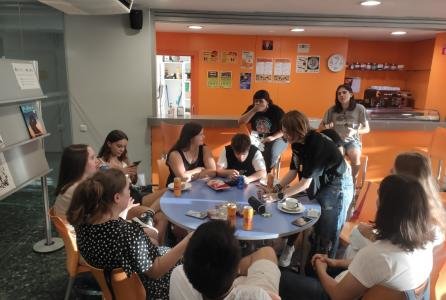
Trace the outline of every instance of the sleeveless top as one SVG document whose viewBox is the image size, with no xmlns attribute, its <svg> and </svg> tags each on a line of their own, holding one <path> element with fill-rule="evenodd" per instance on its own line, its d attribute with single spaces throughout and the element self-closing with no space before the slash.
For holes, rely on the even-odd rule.
<svg viewBox="0 0 446 300">
<path fill-rule="evenodd" d="M 170 173 L 168 178 L 167 181 L 166 185 L 174 181 L 175 174 L 174 173 L 172 169 L 167 162 L 172 151 L 178 151 L 181 157 L 186 171 L 192 170 L 198 167 L 205 167 L 204 162 L 203 145 L 200 145 L 197 159 L 195 162 L 191 163 L 188 162 L 182 150 L 173 150 L 168 154 L 168 158 L 166 162 L 166 163 L 169 168 Z"/>
<path fill-rule="evenodd" d="M 234 154 L 234 151 L 232 150 L 232 146 L 228 145 L 229 146 L 225 146 L 226 155 L 227 163 L 227 169 L 234 169 L 240 171 L 244 171 L 243 175 L 248 176 L 249 176 L 256 172 L 256 171 L 253 165 L 253 159 L 255 154 L 258 150 L 259 149 L 252 145 L 251 144 L 247 158 L 242 162 L 239 161 Z"/>
</svg>

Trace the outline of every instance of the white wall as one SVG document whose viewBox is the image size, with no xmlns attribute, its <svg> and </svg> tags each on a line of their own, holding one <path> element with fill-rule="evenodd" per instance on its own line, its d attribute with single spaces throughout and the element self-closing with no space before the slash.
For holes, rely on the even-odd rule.
<svg viewBox="0 0 446 300">
<path fill-rule="evenodd" d="M 143 29 L 139 31 L 130 29 L 128 15 L 101 16 L 81 16 L 65 15 L 65 47 L 73 137 L 73 143 L 86 143 L 93 146 L 97 152 L 109 130 L 122 129 L 129 136 L 129 144 L 128 148 L 130 160 L 143 160 L 138 171 L 146 173 L 146 180 L 150 178 L 150 146 L 149 133 L 147 129 L 147 117 L 152 113 L 152 88 L 151 67 L 150 63 L 153 45 L 150 36 L 149 25 L 149 14 L 145 12 Z M 85 124 L 89 127 L 87 132 L 80 132 L 80 124 Z"/>
</svg>

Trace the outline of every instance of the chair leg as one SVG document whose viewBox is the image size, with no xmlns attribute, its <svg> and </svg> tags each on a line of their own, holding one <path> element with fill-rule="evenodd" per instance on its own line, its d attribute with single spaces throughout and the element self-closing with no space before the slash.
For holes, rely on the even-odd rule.
<svg viewBox="0 0 446 300">
<path fill-rule="evenodd" d="M 65 295 L 64 300 L 69 300 L 72 288 L 74 283 L 75 277 L 69 277 L 69 280 L 67 286 Z"/>
</svg>

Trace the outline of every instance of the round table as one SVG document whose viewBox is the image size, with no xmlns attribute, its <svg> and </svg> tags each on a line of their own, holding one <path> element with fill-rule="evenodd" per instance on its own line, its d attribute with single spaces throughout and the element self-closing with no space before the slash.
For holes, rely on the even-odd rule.
<svg viewBox="0 0 446 300">
<path fill-rule="evenodd" d="M 214 209 L 216 205 L 228 202 L 234 202 L 243 205 L 249 205 L 247 201 L 250 196 L 257 196 L 257 190 L 260 188 L 253 183 L 247 185 L 243 190 L 233 186 L 229 190 L 215 191 L 208 187 L 205 180 L 198 180 L 193 182 L 190 190 L 182 191 L 181 197 L 175 197 L 173 191 L 167 190 L 160 200 L 161 211 L 166 215 L 170 222 L 187 230 L 194 230 L 201 224 L 208 221 L 209 219 L 199 219 L 185 215 L 188 210 L 205 211 L 209 209 Z M 265 217 L 254 214 L 252 231 L 243 230 L 243 218 L 237 216 L 236 230 L 235 235 L 238 240 L 259 240 L 274 239 L 280 237 L 284 237 L 298 233 L 314 225 L 317 221 L 318 217 L 301 227 L 292 224 L 293 221 L 302 216 L 306 216 L 309 208 L 316 210 L 320 213 L 321 209 L 319 203 L 315 200 L 311 201 L 307 196 L 298 196 L 299 201 L 305 206 L 305 210 L 301 213 L 295 214 L 286 213 L 279 210 L 276 203 L 266 203 L 266 211 L 271 213 L 271 217 Z"/>
</svg>

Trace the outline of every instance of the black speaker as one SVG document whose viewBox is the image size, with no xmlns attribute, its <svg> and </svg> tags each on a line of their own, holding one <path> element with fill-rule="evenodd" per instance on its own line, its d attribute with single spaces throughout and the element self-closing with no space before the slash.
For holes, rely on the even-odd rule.
<svg viewBox="0 0 446 300">
<path fill-rule="evenodd" d="M 130 17 L 130 27 L 133 29 L 137 30 L 141 30 L 142 29 L 143 21 L 143 14 L 142 10 L 131 10 L 129 15 Z"/>
</svg>

